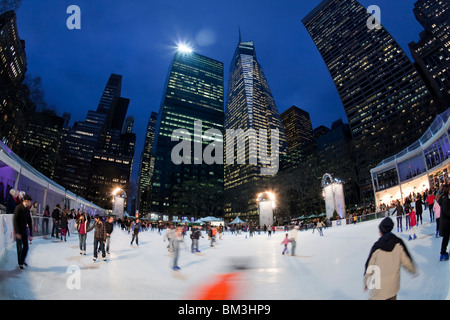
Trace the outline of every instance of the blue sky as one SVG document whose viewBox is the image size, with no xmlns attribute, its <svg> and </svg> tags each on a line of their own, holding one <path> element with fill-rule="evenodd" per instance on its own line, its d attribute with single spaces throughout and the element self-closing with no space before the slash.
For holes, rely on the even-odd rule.
<svg viewBox="0 0 450 320">
<path fill-rule="evenodd" d="M 196 52 L 223 62 L 225 69 L 225 87 L 227 83 L 231 59 L 238 41 L 238 26 L 242 32 L 242 40 L 254 40 L 258 59 L 266 75 L 280 113 L 293 104 L 309 112 L 314 128 L 320 125 L 331 126 L 332 122 L 340 118 L 347 122 L 343 108 L 331 78 L 319 53 L 301 21 L 321 1 L 289 0 L 193 0 L 189 1 L 159 0 L 117 0 L 113 1 L 101 0 L 90 1 L 84 0 L 24 0 L 18 11 L 18 25 L 20 37 L 25 40 L 29 74 L 42 77 L 47 104 L 54 105 L 61 116 L 64 111 L 70 112 L 72 116 L 71 122 L 84 120 L 88 110 L 95 110 L 105 85 L 111 73 L 123 74 L 122 96 L 131 99 L 128 115 L 133 115 L 136 119 L 134 132 L 138 135 L 134 167 L 138 168 L 138 160 L 143 146 L 146 127 L 151 111 L 158 111 L 169 66 L 177 42 L 183 41 L 191 44 Z M 381 9 L 381 21 L 410 57 L 408 43 L 418 40 L 421 29 L 412 12 L 414 1 L 406 0 L 361 0 L 362 6 L 378 5 Z M 81 30 L 70 30 L 66 27 L 67 7 L 74 4 L 81 8 Z"/>
</svg>

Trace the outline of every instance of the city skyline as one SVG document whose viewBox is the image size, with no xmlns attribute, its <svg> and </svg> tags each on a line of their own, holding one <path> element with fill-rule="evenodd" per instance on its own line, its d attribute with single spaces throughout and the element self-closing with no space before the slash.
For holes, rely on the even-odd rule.
<svg viewBox="0 0 450 320">
<path fill-rule="evenodd" d="M 29 60 L 28 75 L 42 77 L 47 104 L 55 105 L 58 113 L 70 112 L 72 121 L 78 121 L 98 100 L 101 86 L 110 73 L 122 74 L 127 84 L 124 88 L 124 95 L 131 99 L 129 114 L 135 115 L 136 149 L 136 156 L 141 154 L 148 117 L 152 111 L 158 111 L 165 77 L 177 40 L 183 40 L 193 45 L 195 51 L 224 62 L 226 71 L 231 63 L 230 58 L 238 40 L 238 25 L 242 31 L 243 37 L 254 41 L 280 113 L 294 104 L 309 112 L 314 128 L 323 125 L 330 127 L 331 123 L 340 118 L 347 122 L 338 94 L 323 62 L 301 21 L 318 3 L 298 4 L 289 3 L 277 4 L 261 3 L 251 15 L 238 14 L 233 16 L 229 10 L 233 4 L 227 4 L 225 12 L 219 12 L 226 22 L 221 27 L 205 16 L 205 12 L 214 12 L 214 8 L 203 9 L 193 13 L 185 12 L 190 18 L 174 23 L 179 12 L 184 12 L 182 4 L 178 11 L 178 3 L 142 5 L 134 4 L 128 7 L 130 14 L 142 9 L 141 13 L 130 23 L 131 19 L 124 9 L 124 4 L 89 4 L 85 1 L 78 1 L 82 15 L 82 30 L 68 30 L 65 25 L 67 16 L 65 4 L 41 5 L 40 9 L 49 7 L 45 14 L 40 14 L 34 3 L 24 2 L 18 11 L 18 26 L 21 36 L 27 43 L 26 49 Z M 407 43 L 417 40 L 421 27 L 417 22 L 412 11 L 413 3 L 392 4 L 387 1 L 361 1 L 362 5 L 378 4 L 382 11 L 382 22 L 392 33 L 410 58 Z M 141 18 L 151 11 L 157 22 L 148 29 Z M 173 10 L 167 23 L 173 24 L 170 28 L 165 28 L 160 16 L 169 9 Z M 396 23 L 399 11 L 407 22 L 403 24 Z M 278 19 L 270 28 L 262 22 L 270 19 Z M 152 37 L 143 37 L 142 29 L 151 30 Z M 60 88 L 74 88 L 70 91 L 79 93 L 76 97 Z M 289 68 L 283 68 L 289 58 L 294 57 Z M 201 7 L 202 0 L 192 4 L 193 9 Z M 137 166 L 135 161 L 133 169 L 133 181 L 135 181 Z M 253 1 L 247 1 L 242 4 L 246 7 L 252 5 Z M 129 40 L 123 40 L 123 33 L 130 34 Z M 110 23 L 112 19 L 117 19 L 117 26 Z M 100 14 L 98 19 L 93 19 L 93 14 Z M 197 13 L 203 19 L 194 19 Z M 72 81 L 79 82 L 75 89 Z M 100 55 L 104 63 L 98 63 Z M 50 49 L 55 51 L 51 54 L 47 54 Z M 80 115 L 74 110 L 79 109 Z M 228 82 L 225 77 L 225 87 Z"/>
</svg>

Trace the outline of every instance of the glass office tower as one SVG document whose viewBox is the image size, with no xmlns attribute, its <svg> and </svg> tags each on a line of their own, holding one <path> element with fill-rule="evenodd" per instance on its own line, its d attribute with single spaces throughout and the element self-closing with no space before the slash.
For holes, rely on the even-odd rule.
<svg viewBox="0 0 450 320">
<path fill-rule="evenodd" d="M 213 142 L 206 137 L 205 131 L 214 129 L 223 135 L 223 63 L 190 51 L 177 50 L 171 64 L 159 114 L 153 146 L 153 152 L 155 160 L 151 192 L 151 211 L 166 214 L 172 216 L 193 216 L 222 215 L 223 171 L 223 163 L 217 163 L 207 164 L 202 157 L 204 150 Z M 178 164 L 172 161 L 172 152 L 181 141 L 172 141 L 171 137 L 175 130 L 184 130 L 185 135 L 184 139 L 190 146 L 189 156 L 192 161 Z M 223 145 L 222 137 L 215 137 L 214 141 Z"/>
<path fill-rule="evenodd" d="M 244 42 L 240 40 L 234 54 L 230 68 L 226 110 L 225 113 L 225 130 L 242 130 L 245 135 L 251 128 L 258 132 L 264 129 L 267 133 L 268 151 L 271 150 L 271 130 L 278 130 L 279 134 L 279 143 L 278 147 L 279 155 L 283 155 L 287 153 L 287 143 L 285 133 L 277 107 L 262 68 L 257 59 L 253 41 Z M 245 140 L 246 144 L 245 155 L 238 155 L 238 151 L 236 145 L 233 149 L 235 161 L 231 164 L 227 163 L 225 166 L 225 189 L 230 189 L 248 182 L 261 178 L 261 168 L 268 165 L 262 163 L 259 158 L 257 164 L 250 164 L 249 153 L 249 137 L 246 135 Z M 243 164 L 238 164 L 238 157 L 242 157 L 245 159 Z M 225 149 L 226 158 L 229 156 L 226 149 Z M 237 144 L 237 138 L 233 143 Z"/>
<path fill-rule="evenodd" d="M 422 135 L 438 113 L 437 107 L 419 74 L 400 46 L 383 26 L 379 29 L 369 28 L 367 22 L 371 16 L 364 7 L 355 0 L 324 0 L 302 20 L 325 62 L 340 96 L 348 119 L 358 156 L 359 182 L 361 189 L 361 203 L 373 202 L 373 194 L 370 176 L 370 168 L 375 166 L 383 159 L 395 154 L 412 143 Z"/>
<path fill-rule="evenodd" d="M 267 190 L 269 178 L 278 172 L 280 158 L 287 154 L 288 148 L 285 133 L 275 101 L 262 68 L 257 59 L 255 48 L 253 41 L 242 41 L 240 36 L 239 41 L 230 65 L 228 89 L 225 116 L 225 128 L 227 132 L 234 131 L 233 138 L 227 134 L 225 141 L 225 156 L 227 160 L 225 166 L 225 215 L 230 218 L 240 215 L 244 220 L 258 222 L 257 194 Z M 259 149 L 266 140 L 267 159 L 270 159 L 270 165 L 264 162 Z M 272 145 L 272 130 L 278 130 L 278 145 Z M 249 134 L 253 129 L 258 139 L 253 139 Z M 239 139 L 245 142 L 245 148 L 239 148 Z M 267 139 L 260 139 L 260 132 L 265 132 Z M 270 168 L 271 175 L 262 172 Z M 232 163 L 227 159 L 233 159 Z"/>
</svg>

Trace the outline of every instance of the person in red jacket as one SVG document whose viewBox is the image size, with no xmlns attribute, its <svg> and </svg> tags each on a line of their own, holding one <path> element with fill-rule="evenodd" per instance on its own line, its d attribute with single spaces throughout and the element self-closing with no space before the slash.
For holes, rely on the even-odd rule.
<svg viewBox="0 0 450 320">
<path fill-rule="evenodd" d="M 431 223 L 434 219 L 434 213 L 433 209 L 434 201 L 438 199 L 433 195 L 434 194 L 430 191 L 428 196 L 426 200 L 427 203 L 430 211 L 430 221 Z"/>
<path fill-rule="evenodd" d="M 415 239 L 417 238 L 416 234 L 416 230 L 417 220 L 416 215 L 414 210 L 413 210 L 409 213 L 410 219 L 410 231 L 409 240 Z"/>
</svg>

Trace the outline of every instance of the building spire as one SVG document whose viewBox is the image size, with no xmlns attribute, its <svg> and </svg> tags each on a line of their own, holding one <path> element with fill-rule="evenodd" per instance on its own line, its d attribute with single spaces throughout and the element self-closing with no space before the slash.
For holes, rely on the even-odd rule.
<svg viewBox="0 0 450 320">
<path fill-rule="evenodd" d="M 238 26 L 239 34 L 239 43 L 243 42 L 242 41 L 241 33 L 240 26 Z"/>
</svg>

